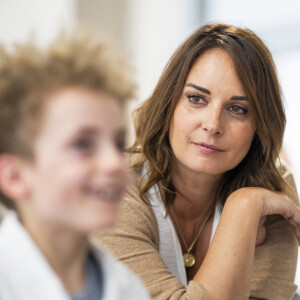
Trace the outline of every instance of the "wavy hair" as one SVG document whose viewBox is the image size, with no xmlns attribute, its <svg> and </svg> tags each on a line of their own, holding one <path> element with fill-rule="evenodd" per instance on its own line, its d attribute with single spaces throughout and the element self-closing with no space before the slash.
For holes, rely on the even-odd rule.
<svg viewBox="0 0 300 300">
<path fill-rule="evenodd" d="M 277 160 L 281 149 L 286 120 L 281 92 L 275 67 L 271 54 L 263 42 L 249 29 L 240 28 L 225 24 L 210 24 L 202 27 L 192 34 L 177 50 L 171 58 L 164 70 L 152 94 L 134 113 L 135 120 L 136 139 L 129 152 L 140 152 L 139 158 L 131 164 L 136 168 L 141 168 L 143 164 L 147 163 L 147 172 L 140 184 L 139 189 L 142 199 L 147 202 L 147 193 L 153 184 L 158 184 L 167 210 L 175 199 L 176 191 L 171 179 L 173 153 L 170 144 L 168 134 L 173 113 L 182 93 L 187 76 L 195 60 L 208 49 L 217 48 L 227 52 L 232 59 L 250 105 L 249 109 L 256 131 L 250 148 L 244 159 L 233 169 L 225 173 L 218 188 L 216 200 L 224 204 L 229 194 L 240 188 L 253 186 L 262 187 L 275 191 L 281 191 L 293 194 L 292 190 L 288 184 L 282 177 L 276 165 Z"/>
</svg>

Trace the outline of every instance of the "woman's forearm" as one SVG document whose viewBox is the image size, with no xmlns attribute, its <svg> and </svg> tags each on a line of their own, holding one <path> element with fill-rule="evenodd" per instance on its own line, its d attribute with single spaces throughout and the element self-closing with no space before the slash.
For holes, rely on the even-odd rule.
<svg viewBox="0 0 300 300">
<path fill-rule="evenodd" d="M 252 198 L 242 197 L 241 193 L 237 193 L 229 197 L 224 207 L 216 233 L 201 267 L 194 278 L 194 280 L 203 286 L 211 295 L 214 299 L 248 299 L 250 290 L 250 282 L 252 270 L 257 230 L 262 211 L 262 203 Z"/>
</svg>

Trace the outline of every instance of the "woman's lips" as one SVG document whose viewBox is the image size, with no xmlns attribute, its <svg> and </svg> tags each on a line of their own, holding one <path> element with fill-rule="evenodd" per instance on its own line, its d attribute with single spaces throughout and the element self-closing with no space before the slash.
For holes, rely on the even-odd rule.
<svg viewBox="0 0 300 300">
<path fill-rule="evenodd" d="M 194 143 L 193 141 L 193 143 L 200 152 L 206 154 L 214 154 L 218 153 L 225 152 L 225 150 L 221 149 L 214 145 L 203 143 Z"/>
</svg>

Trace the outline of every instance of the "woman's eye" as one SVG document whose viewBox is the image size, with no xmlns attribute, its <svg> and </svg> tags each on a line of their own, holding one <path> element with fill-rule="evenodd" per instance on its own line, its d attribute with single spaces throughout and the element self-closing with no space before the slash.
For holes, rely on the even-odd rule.
<svg viewBox="0 0 300 300">
<path fill-rule="evenodd" d="M 246 114 L 248 113 L 248 109 L 247 109 L 243 107 L 237 106 L 233 105 L 235 106 L 231 106 L 227 109 L 230 111 L 236 114 Z"/>
<path fill-rule="evenodd" d="M 188 95 L 187 97 L 190 102 L 194 104 L 197 104 L 206 103 L 206 102 L 205 98 L 199 95 Z"/>
</svg>

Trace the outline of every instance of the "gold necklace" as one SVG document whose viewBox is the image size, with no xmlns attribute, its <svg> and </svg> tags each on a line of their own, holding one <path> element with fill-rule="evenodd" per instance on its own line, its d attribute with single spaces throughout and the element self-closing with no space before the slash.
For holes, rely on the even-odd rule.
<svg viewBox="0 0 300 300">
<path fill-rule="evenodd" d="M 183 256 L 184 264 L 187 268 L 194 266 L 194 265 L 196 261 L 195 257 L 191 252 L 194 246 L 205 226 L 209 218 L 210 217 L 214 206 L 214 202 L 210 207 L 204 220 L 200 227 L 198 232 L 190 247 L 188 247 L 186 242 L 181 231 L 176 215 L 172 206 L 171 208 L 174 218 L 175 222 L 179 232 L 181 238 L 187 251 Z"/>
</svg>

